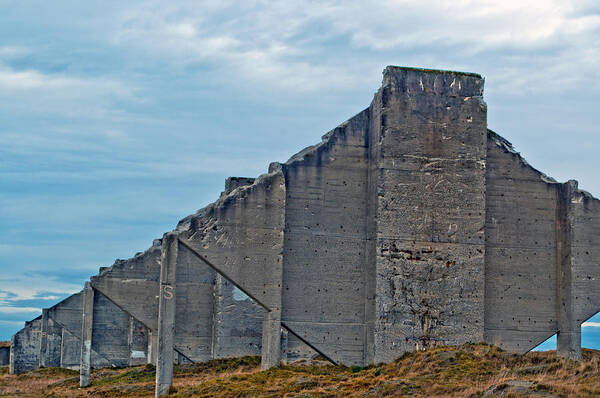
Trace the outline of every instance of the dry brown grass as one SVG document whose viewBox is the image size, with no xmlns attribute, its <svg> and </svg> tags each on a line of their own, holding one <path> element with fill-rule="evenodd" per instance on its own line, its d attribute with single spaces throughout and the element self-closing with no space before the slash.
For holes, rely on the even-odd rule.
<svg viewBox="0 0 600 398">
<path fill-rule="evenodd" d="M 10 341 L 0 341 L 0 347 L 10 347 Z"/>
<path fill-rule="evenodd" d="M 509 354 L 492 346 L 478 344 L 455 347 L 442 347 L 405 355 L 392 363 L 364 368 L 333 366 L 321 362 L 292 364 L 261 372 L 258 357 L 249 357 L 214 361 L 198 364 L 177 366 L 171 396 L 176 397 L 382 397 L 388 396 L 435 397 L 481 397 L 485 396 L 522 397 L 587 397 L 600 396 L 600 351 L 585 350 L 582 364 L 555 358 L 555 352 L 539 352 L 522 355 Z M 121 369 L 102 369 L 94 372 L 92 386 L 80 390 L 75 372 L 55 369 L 43 369 L 16 376 L 0 373 L 0 396 L 59 397 L 152 397 L 154 388 L 154 370 L 152 366 L 140 366 Z"/>
</svg>

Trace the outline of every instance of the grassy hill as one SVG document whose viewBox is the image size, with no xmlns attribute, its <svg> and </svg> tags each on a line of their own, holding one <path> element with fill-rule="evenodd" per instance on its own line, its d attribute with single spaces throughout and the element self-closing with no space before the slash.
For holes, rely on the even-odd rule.
<svg viewBox="0 0 600 398">
<path fill-rule="evenodd" d="M 585 397 L 600 396 L 600 351 L 585 350 L 582 364 L 555 358 L 555 351 L 529 353 L 523 356 L 507 353 L 493 346 L 478 344 L 455 347 L 443 347 L 407 354 L 392 363 L 364 368 L 335 366 L 320 361 L 300 362 L 261 372 L 258 356 L 212 361 L 190 365 L 176 366 L 172 397 L 371 397 L 394 396 L 428 397 L 437 396 L 468 397 Z M 117 369 L 99 369 L 94 372 L 92 386 L 78 389 L 78 372 L 54 368 L 40 369 L 16 376 L 8 375 L 5 367 L 0 375 L 0 396 L 45 397 L 153 397 L 155 369 L 151 365 Z"/>
</svg>

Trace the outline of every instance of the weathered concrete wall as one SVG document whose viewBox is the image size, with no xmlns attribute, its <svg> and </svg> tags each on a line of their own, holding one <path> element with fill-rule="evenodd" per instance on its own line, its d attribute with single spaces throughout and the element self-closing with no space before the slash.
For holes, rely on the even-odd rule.
<svg viewBox="0 0 600 398">
<path fill-rule="evenodd" d="M 39 365 L 41 337 L 41 316 L 31 321 L 26 322 L 24 327 L 11 338 L 10 359 L 10 374 L 17 374 L 37 368 Z"/>
<path fill-rule="evenodd" d="M 575 303 L 574 307 L 576 322 L 583 323 L 600 310 L 600 201 L 583 191 L 579 191 L 572 199 L 571 208 L 573 212 L 573 233 L 571 247 L 571 253 L 573 257 L 573 294 Z"/>
<path fill-rule="evenodd" d="M 249 302 L 240 303 L 232 302 L 222 303 L 221 307 L 216 306 L 216 289 L 222 290 L 216 283 L 217 275 L 215 271 L 183 248 L 178 254 L 176 268 L 176 313 L 174 322 L 175 332 L 174 348 L 177 352 L 177 361 L 204 361 L 215 357 L 256 354 L 260 351 L 260 344 L 256 345 L 257 336 L 260 341 L 261 327 L 245 320 L 245 314 L 255 318 L 259 313 L 262 318 L 262 311 L 255 303 Z M 129 314 L 137 322 L 149 328 L 148 333 L 154 330 L 157 335 L 158 301 L 158 282 L 160 274 L 160 256 L 161 242 L 157 239 L 151 248 L 127 260 L 118 260 L 112 267 L 102 269 L 99 275 L 92 278 L 92 286 Z M 232 177 L 226 180 L 224 196 L 236 189 L 253 183 L 255 179 Z M 194 215 L 180 221 L 178 229 L 187 229 Z M 151 345 L 151 340 L 145 335 L 146 342 Z M 247 327 L 239 329 L 244 322 Z M 232 294 L 225 292 L 225 298 Z M 219 324 L 215 324 L 215 320 L 219 320 Z M 238 344 L 232 345 L 236 339 Z"/>
<path fill-rule="evenodd" d="M 510 143 L 490 131 L 488 143 L 486 186 L 487 216 L 486 223 L 485 336 L 485 341 L 514 352 L 526 352 L 556 333 L 558 329 L 556 311 L 557 306 L 556 297 L 556 241 L 557 184 L 530 166 L 514 151 Z"/>
<path fill-rule="evenodd" d="M 557 233 L 559 237 L 557 244 L 557 318 L 558 323 L 557 352 L 560 356 L 579 361 L 582 359 L 581 344 L 581 324 L 600 309 L 600 287 L 597 282 L 600 276 L 599 249 L 600 237 L 599 239 L 600 202 L 586 192 L 578 190 L 578 185 L 576 181 L 572 180 L 561 185 L 557 217 Z"/>
<path fill-rule="evenodd" d="M 16 334 L 12 345 L 15 361 L 14 372 L 19 373 L 39 367 L 59 367 L 78 369 L 80 364 L 82 320 L 82 293 L 76 293 L 48 309 L 44 309 L 41 317 L 27 324 L 24 329 Z M 142 325 L 134 321 L 126 314 L 100 294 L 96 294 L 94 310 L 95 320 L 93 332 L 94 339 L 91 355 L 91 367 L 119 366 L 143 363 L 147 362 L 147 329 Z"/>
<path fill-rule="evenodd" d="M 218 201 L 202 210 L 181 229 L 179 239 L 186 247 L 183 252 L 192 250 L 229 280 L 234 281 L 239 288 L 266 309 L 263 320 L 262 347 L 263 367 L 277 365 L 280 361 L 281 303 L 283 234 L 284 207 L 285 203 L 285 188 L 282 172 L 275 171 L 269 174 L 261 176 L 253 185 L 241 187 L 222 197 Z"/>
<path fill-rule="evenodd" d="M 365 356 L 365 294 L 367 225 L 368 173 L 367 134 L 369 122 L 368 111 L 363 111 L 323 137 L 323 142 L 317 146 L 308 148 L 291 158 L 283 167 L 286 185 L 286 192 L 282 305 L 282 319 L 288 327 L 326 355 L 338 362 L 349 364 L 363 364 Z M 291 337 L 288 343 L 290 352 L 299 352 L 298 340 Z"/>
<path fill-rule="evenodd" d="M 215 293 L 213 331 L 213 358 L 220 358 L 250 355 L 260 355 L 261 351 L 262 327 L 263 310 L 248 297 L 236 297 L 234 293 L 234 284 L 217 274 L 214 295 Z"/>
<path fill-rule="evenodd" d="M 207 266 L 199 262 L 197 258 L 188 251 L 180 249 L 177 260 L 176 277 L 176 292 L 175 339 L 174 343 L 177 351 L 193 361 L 205 361 L 212 358 L 212 332 L 215 277 L 215 272 Z"/>
<path fill-rule="evenodd" d="M 61 358 L 60 367 L 76 370 L 78 370 L 80 365 L 81 345 L 80 331 L 78 335 L 77 335 L 72 332 L 67 328 L 63 328 L 62 331 L 61 342 L 62 340 L 61 354 Z"/>
<path fill-rule="evenodd" d="M 225 322 L 215 328 L 214 319 L 220 315 L 215 313 L 216 272 L 189 252 L 182 248 L 177 259 L 176 284 L 177 296 L 175 324 L 175 349 L 184 361 L 203 361 L 217 357 L 256 354 L 260 352 L 260 344 L 255 347 L 256 336 L 261 337 L 261 327 L 256 328 L 251 332 L 247 330 L 241 332 L 237 329 L 241 323 L 245 322 L 243 315 L 252 313 L 254 317 L 258 316 L 262 317 L 262 310 L 255 303 L 239 303 L 242 308 L 235 308 L 238 303 L 229 303 L 222 308 L 230 313 L 225 315 Z M 92 286 L 132 316 L 135 321 L 157 332 L 158 298 L 158 277 L 160 273 L 160 243 L 158 239 L 151 248 L 144 253 L 140 253 L 131 259 L 117 261 L 112 267 L 101 270 L 100 275 L 92 278 Z M 212 336 L 215 330 L 223 337 L 228 336 L 237 337 L 240 342 L 239 346 L 213 346 L 220 343 Z M 189 226 L 190 218 L 182 220 L 179 229 Z"/>
<path fill-rule="evenodd" d="M 130 352 L 129 347 L 129 329 L 130 323 L 128 315 L 122 311 L 105 297 L 102 293 L 96 292 L 94 296 L 92 344 L 92 350 L 109 360 L 110 364 L 116 366 L 125 366 L 129 365 Z M 91 366 L 95 367 L 93 358 Z"/>
<path fill-rule="evenodd" d="M 376 215 L 376 251 L 377 297 L 375 331 L 375 362 L 394 360 L 403 352 L 434 344 L 456 344 L 481 341 L 483 337 L 484 254 L 485 192 L 484 188 L 486 149 L 486 106 L 482 99 L 483 79 L 477 75 L 442 72 L 423 73 L 419 70 L 388 67 L 384 73 L 384 83 L 371 106 L 384 110 L 377 116 L 381 119 L 373 129 L 370 141 L 380 148 L 372 148 L 377 166 L 377 193 L 371 197 L 378 201 Z"/>
<path fill-rule="evenodd" d="M 136 254 L 133 258 L 126 260 L 117 260 L 114 265 L 108 268 L 102 268 L 99 275 L 91 277 L 91 285 L 127 313 L 151 330 L 157 331 L 158 297 L 158 284 L 160 273 L 160 240 L 155 240 L 151 248 L 144 252 Z"/>
<path fill-rule="evenodd" d="M 256 179 L 255 178 L 241 177 L 230 177 L 226 179 L 225 184 L 225 190 L 223 194 L 227 195 L 237 188 L 244 186 L 252 185 Z"/>
<path fill-rule="evenodd" d="M 267 307 L 280 310 L 282 250 L 283 246 L 283 228 L 285 197 L 285 187 L 282 174 L 276 172 L 261 177 L 255 184 L 238 188 L 202 210 L 191 219 L 187 230 L 182 231 L 183 238 L 195 250 L 221 271 L 231 280 L 235 280 L 242 290 Z"/>
<path fill-rule="evenodd" d="M 129 355 L 129 365 L 139 365 L 148 363 L 149 329 L 129 315 L 129 333 L 128 337 Z"/>
<path fill-rule="evenodd" d="M 82 293 L 77 293 L 60 302 L 47 310 L 49 319 L 55 324 L 55 329 L 53 332 L 53 338 L 60 341 L 60 351 L 58 357 L 49 366 L 57 366 L 75 369 L 78 368 L 80 359 L 80 344 L 82 312 Z"/>
<path fill-rule="evenodd" d="M 62 336 L 62 326 L 49 317 L 47 309 L 43 309 L 42 312 L 41 335 L 40 346 L 40 361 L 39 366 L 44 367 L 59 367 L 61 358 Z"/>
<path fill-rule="evenodd" d="M 10 361 L 10 347 L 0 347 L 0 366 L 4 366 L 9 365 Z"/>
<path fill-rule="evenodd" d="M 129 316 L 108 300 L 99 292 L 95 295 L 94 310 L 94 321 L 92 335 L 93 340 L 91 362 L 91 367 L 122 366 L 129 364 L 146 363 L 147 341 L 147 329 L 142 325 L 131 321 Z M 79 368 L 81 344 L 82 316 L 82 293 L 78 293 L 69 297 L 47 310 L 49 319 L 54 328 L 52 332 L 48 332 L 48 342 L 53 340 L 61 343 L 54 345 L 56 349 L 47 348 L 46 355 L 51 351 L 55 353 L 45 366 L 57 366 L 75 369 Z"/>
<path fill-rule="evenodd" d="M 255 178 L 230 177 L 219 200 L 181 221 L 174 232 L 167 234 L 168 246 L 157 240 L 149 250 L 102 270 L 91 282 L 96 291 L 93 338 L 98 347 L 97 364 L 131 364 L 152 361 L 143 347 L 161 348 L 161 391 L 168 389 L 170 369 L 163 360 L 199 361 L 217 357 L 255 354 L 261 349 L 264 367 L 278 365 L 278 361 L 322 354 L 339 363 L 360 365 L 393 360 L 404 352 L 433 345 L 485 341 L 515 352 L 527 351 L 558 331 L 558 353 L 576 360 L 580 355 L 580 324 L 600 309 L 600 201 L 577 189 L 576 181 L 560 184 L 529 166 L 503 138 L 487 130 L 482 78 L 476 74 L 389 67 L 384 72 L 383 84 L 368 108 L 324 136 L 321 143 L 301 151 L 284 164 L 272 163 L 268 174 Z M 75 307 L 64 302 L 14 336 L 13 351 L 26 355 L 38 346 L 36 361 L 73 366 L 72 345 L 78 333 Z M 157 342 L 160 296 L 162 335 L 169 338 Z M 250 296 L 236 298 L 234 286 Z M 23 369 L 33 365 L 11 361 Z M 173 289 L 170 303 L 164 289 Z"/>
</svg>

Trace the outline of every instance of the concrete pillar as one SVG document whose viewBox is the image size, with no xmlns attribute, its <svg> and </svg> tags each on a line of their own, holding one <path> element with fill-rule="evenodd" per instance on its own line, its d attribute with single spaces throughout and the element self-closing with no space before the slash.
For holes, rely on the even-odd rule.
<svg viewBox="0 0 600 398">
<path fill-rule="evenodd" d="M 16 335 L 13 335 L 11 338 L 10 350 L 9 357 L 9 374 L 13 375 L 16 374 L 15 361 L 15 341 Z"/>
<path fill-rule="evenodd" d="M 281 331 L 281 344 L 280 342 L 281 347 L 280 358 L 281 364 L 287 365 L 288 343 L 288 332 L 287 330 L 282 328 Z"/>
<path fill-rule="evenodd" d="M 129 316 L 128 340 L 128 348 L 129 354 L 128 365 L 131 366 L 134 364 L 133 361 L 132 353 L 134 348 L 134 328 L 133 321 L 134 323 L 133 317 Z"/>
<path fill-rule="evenodd" d="M 572 199 L 577 191 L 578 187 L 577 181 L 571 180 L 559 187 L 557 214 L 557 319 L 558 323 L 557 346 L 557 356 L 577 361 L 582 361 L 581 342 L 581 326 L 577 318 L 575 310 L 575 302 L 573 270 L 574 264 L 571 250 L 572 242 L 572 230 L 574 222 L 574 213 L 572 209 Z"/>
<path fill-rule="evenodd" d="M 223 287 L 224 281 L 222 276 L 218 273 L 215 274 L 215 282 L 213 290 L 213 311 L 212 328 L 211 335 L 212 333 L 211 346 L 211 358 L 215 359 L 219 358 L 220 348 L 220 342 L 219 335 L 223 319 Z M 227 189 L 227 183 L 226 185 L 226 191 Z"/>
<path fill-rule="evenodd" d="M 158 337 L 157 332 L 154 332 L 150 330 L 149 332 L 148 339 L 148 351 L 147 362 L 152 365 L 156 366 L 157 352 Z"/>
<path fill-rule="evenodd" d="M 64 327 L 61 330 L 61 338 L 60 359 L 60 367 L 66 367 L 64 366 L 65 358 L 65 353 L 67 341 L 68 336 L 66 331 Z"/>
<path fill-rule="evenodd" d="M 280 310 L 273 310 L 269 311 L 265 311 L 263 319 L 262 341 L 261 364 L 261 369 L 266 370 L 273 367 L 279 366 L 281 362 L 281 314 Z"/>
<path fill-rule="evenodd" d="M 176 309 L 176 293 L 175 289 L 176 281 L 176 266 L 178 254 L 178 237 L 176 233 L 171 232 L 164 235 L 162 243 L 160 280 L 159 310 L 158 313 L 158 342 L 156 376 L 156 384 L 155 397 L 159 397 L 167 395 L 168 391 L 172 384 L 173 376 L 174 348 L 174 325 Z"/>
<path fill-rule="evenodd" d="M 80 374 L 80 387 L 87 387 L 91 382 L 91 360 L 92 340 L 93 320 L 94 298 L 94 291 L 89 282 L 86 282 L 84 287 L 83 304 L 83 315 L 81 341 Z"/>
<path fill-rule="evenodd" d="M 42 309 L 42 315 L 41 328 L 40 341 L 39 364 L 40 367 L 47 367 L 47 361 L 48 339 L 48 309 Z"/>
</svg>

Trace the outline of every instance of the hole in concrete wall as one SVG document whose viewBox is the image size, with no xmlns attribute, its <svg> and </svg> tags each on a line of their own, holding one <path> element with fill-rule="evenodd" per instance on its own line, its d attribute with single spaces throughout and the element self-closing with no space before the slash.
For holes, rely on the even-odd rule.
<svg viewBox="0 0 600 398">
<path fill-rule="evenodd" d="M 557 335 L 555 334 L 540 344 L 531 351 L 541 351 L 556 350 L 556 341 Z"/>
<path fill-rule="evenodd" d="M 582 323 L 581 334 L 581 345 L 583 348 L 600 349 L 600 313 L 598 313 Z M 551 337 L 533 349 L 533 351 L 539 351 L 556 350 L 557 338 L 556 334 Z"/>
<path fill-rule="evenodd" d="M 596 349 L 600 349 L 600 312 L 590 318 L 582 324 L 582 347 Z"/>
<path fill-rule="evenodd" d="M 238 288 L 234 286 L 233 289 L 233 298 L 238 301 L 241 301 L 249 299 L 249 295 L 248 297 L 243 291 Z"/>
</svg>

